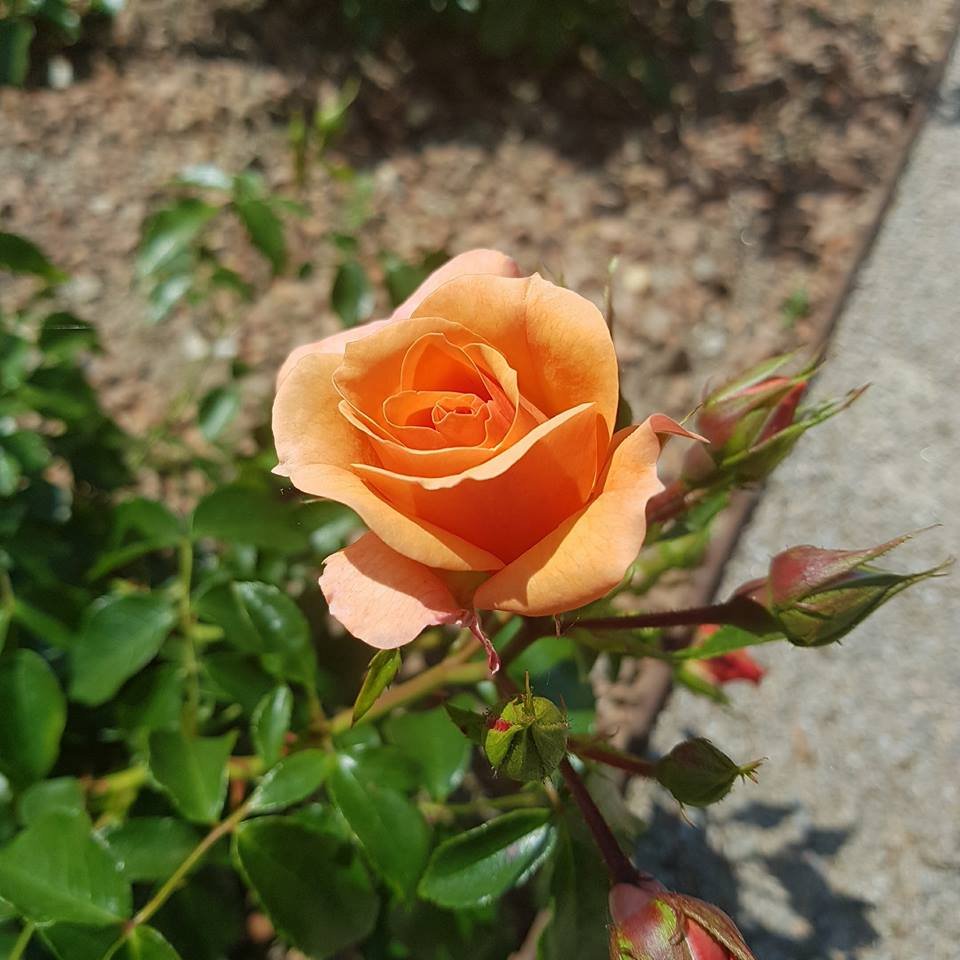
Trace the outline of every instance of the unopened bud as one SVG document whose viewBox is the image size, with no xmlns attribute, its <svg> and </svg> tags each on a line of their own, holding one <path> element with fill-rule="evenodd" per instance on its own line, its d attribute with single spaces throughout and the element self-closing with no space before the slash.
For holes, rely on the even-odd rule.
<svg viewBox="0 0 960 960">
<path fill-rule="evenodd" d="M 843 409 L 859 396 L 862 390 L 853 391 L 841 400 L 829 402 L 805 411 L 798 411 L 799 404 L 806 392 L 815 368 L 813 364 L 792 375 L 777 374 L 797 356 L 793 353 L 773 358 L 751 369 L 737 379 L 709 395 L 703 402 L 696 423 L 696 430 L 709 441 L 709 446 L 691 448 L 684 463 L 683 476 L 689 486 L 698 486 L 719 475 L 739 483 L 756 482 L 766 477 L 787 455 L 804 432 Z"/>
<path fill-rule="evenodd" d="M 485 753 L 494 769 L 517 781 L 541 781 L 554 772 L 566 754 L 568 722 L 560 709 L 548 699 L 535 696 L 531 692 L 528 675 L 524 693 L 508 701 L 488 718 L 484 744 Z"/>
<path fill-rule="evenodd" d="M 856 551 L 827 550 L 811 546 L 794 547 L 773 558 L 767 578 L 745 584 L 737 592 L 737 596 L 746 597 L 766 608 L 790 643 L 805 647 L 821 646 L 841 639 L 878 607 L 909 586 L 942 573 L 945 564 L 913 574 L 895 574 L 875 568 L 870 563 L 910 538 L 908 534 L 872 548 Z"/>
<path fill-rule="evenodd" d="M 613 923 L 610 942 L 610 960 L 756 960 L 733 921 L 717 907 L 694 898 L 669 892 L 653 879 L 634 884 L 618 884 L 611 890 L 609 902 Z"/>
<path fill-rule="evenodd" d="M 722 800 L 730 791 L 738 778 L 754 779 L 761 760 L 740 766 L 705 738 L 695 738 L 679 743 L 655 765 L 655 777 L 681 804 L 702 807 Z"/>
</svg>

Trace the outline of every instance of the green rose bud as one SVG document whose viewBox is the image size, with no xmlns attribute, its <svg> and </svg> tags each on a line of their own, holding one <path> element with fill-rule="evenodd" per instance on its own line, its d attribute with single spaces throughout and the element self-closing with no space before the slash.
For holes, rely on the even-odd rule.
<svg viewBox="0 0 960 960">
<path fill-rule="evenodd" d="M 756 779 L 755 773 L 762 761 L 757 761 L 740 766 L 705 738 L 695 738 L 678 744 L 655 765 L 654 775 L 660 784 L 670 791 L 676 800 L 682 804 L 701 807 L 720 801 L 729 793 L 738 778 Z"/>
<path fill-rule="evenodd" d="M 532 695 L 528 675 L 524 693 L 508 701 L 489 717 L 483 745 L 487 757 L 494 769 L 517 781 L 541 781 L 552 774 L 566 754 L 568 724 L 565 716 L 549 699 Z"/>
</svg>

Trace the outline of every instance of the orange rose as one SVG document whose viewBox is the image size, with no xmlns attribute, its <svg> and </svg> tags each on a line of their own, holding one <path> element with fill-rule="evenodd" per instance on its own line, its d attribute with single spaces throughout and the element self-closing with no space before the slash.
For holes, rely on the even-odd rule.
<svg viewBox="0 0 960 960">
<path fill-rule="evenodd" d="M 356 637 L 383 649 L 411 642 L 427 625 L 458 622 L 476 625 L 475 610 L 492 609 L 542 616 L 572 609 L 602 597 L 619 582 L 643 543 L 646 502 L 663 488 L 655 472 L 662 433 L 689 434 L 664 415 L 614 433 L 619 393 L 616 355 L 604 318 L 589 301 L 536 275 L 521 278 L 513 260 L 493 251 L 478 250 L 458 256 L 432 275 L 392 316 L 294 350 L 280 371 L 272 422 L 282 474 L 303 492 L 342 502 L 355 510 L 372 531 L 327 560 L 320 583 L 332 612 Z"/>
</svg>

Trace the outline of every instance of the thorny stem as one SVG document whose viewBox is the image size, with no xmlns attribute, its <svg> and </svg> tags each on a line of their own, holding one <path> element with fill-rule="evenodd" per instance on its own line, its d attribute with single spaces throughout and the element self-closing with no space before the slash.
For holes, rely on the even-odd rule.
<svg viewBox="0 0 960 960">
<path fill-rule="evenodd" d="M 737 596 L 726 602 L 674 611 L 660 611 L 643 614 L 616 617 L 590 618 L 576 622 L 574 626 L 588 630 L 619 630 L 712 624 L 730 624 L 752 632 L 761 633 L 776 629 L 776 624 L 763 606 L 747 597 Z"/>
<path fill-rule="evenodd" d="M 637 883 L 643 876 L 630 862 L 579 775 L 566 757 L 560 762 L 560 770 L 569 791 L 577 804 L 606 864 L 612 883 Z"/>
</svg>

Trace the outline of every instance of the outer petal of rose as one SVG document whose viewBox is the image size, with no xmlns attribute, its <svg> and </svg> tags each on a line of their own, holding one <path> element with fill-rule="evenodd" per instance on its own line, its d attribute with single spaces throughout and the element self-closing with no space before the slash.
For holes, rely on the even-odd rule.
<svg viewBox="0 0 960 960">
<path fill-rule="evenodd" d="M 397 553 L 375 535 L 368 532 L 349 547 L 327 558 L 319 583 L 332 615 L 355 637 L 379 649 L 396 648 L 414 640 L 426 627 L 455 622 L 466 614 L 441 579 L 425 566 Z"/>
<path fill-rule="evenodd" d="M 613 451 L 606 470 L 590 503 L 529 550 L 483 583 L 473 597 L 476 609 L 498 609 L 534 617 L 567 611 L 597 600 L 617 585 L 641 548 L 646 531 L 646 502 L 664 488 L 656 473 L 656 464 L 661 450 L 660 433 L 697 438 L 666 416 L 654 415 L 639 425 L 619 431 L 613 438 Z"/>
<path fill-rule="evenodd" d="M 272 426 L 279 462 L 275 472 L 288 476 L 302 464 L 323 463 L 341 466 L 370 459 L 368 438 L 343 417 L 339 409 L 340 396 L 333 383 L 333 373 L 340 362 L 340 356 L 321 352 L 301 357 L 279 386 L 272 410 Z"/>
<path fill-rule="evenodd" d="M 619 398 L 617 359 L 609 330 L 599 310 L 587 299 L 535 276 L 520 279 L 486 276 L 467 276 L 448 282 L 425 299 L 415 311 L 413 317 L 439 317 L 459 323 L 497 349 L 517 372 L 520 392 L 548 417 L 582 403 L 595 401 L 612 434 Z"/>
<path fill-rule="evenodd" d="M 281 384 L 289 373 L 303 357 L 315 354 L 326 354 L 341 357 L 348 343 L 361 339 L 375 332 L 392 321 L 389 319 L 378 319 L 337 333 L 318 341 L 313 342 L 295 348 L 284 361 L 277 375 L 277 388 Z"/>
<path fill-rule="evenodd" d="M 290 472 L 290 478 L 294 486 L 304 492 L 340 502 L 356 511 L 367 526 L 390 546 L 405 556 L 436 569 L 456 571 L 480 571 L 499 570 L 504 564 L 492 554 L 426 522 L 414 520 L 403 514 L 372 490 L 350 470 L 326 464 L 314 463 L 300 466 Z"/>
<path fill-rule="evenodd" d="M 341 331 L 326 338 L 295 348 L 281 366 L 277 379 L 278 386 L 301 358 L 314 353 L 325 353 L 341 355 L 348 343 L 364 338 L 394 320 L 409 317 L 424 298 L 446 282 L 459 276 L 471 274 L 492 274 L 500 276 L 517 277 L 521 276 L 519 268 L 511 258 L 497 251 L 485 249 L 475 249 L 456 256 L 432 273 L 393 313 L 391 318 L 375 320 L 347 330 Z"/>
<path fill-rule="evenodd" d="M 514 260 L 503 253 L 490 249 L 479 248 L 459 254 L 429 275 L 413 293 L 393 312 L 392 319 L 401 319 L 409 317 L 426 297 L 447 282 L 461 276 L 470 275 L 492 275 L 517 278 L 522 275 L 520 269 Z"/>
</svg>

